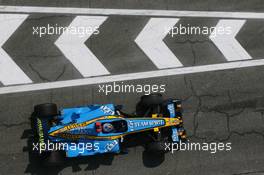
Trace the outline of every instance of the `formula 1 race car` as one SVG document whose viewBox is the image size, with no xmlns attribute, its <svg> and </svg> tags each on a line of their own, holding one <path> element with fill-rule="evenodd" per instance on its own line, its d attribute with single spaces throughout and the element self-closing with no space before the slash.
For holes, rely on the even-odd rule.
<svg viewBox="0 0 264 175">
<path fill-rule="evenodd" d="M 116 106 L 113 104 L 97 105 L 99 104 L 70 108 L 64 108 L 58 112 L 56 104 L 49 103 L 36 105 L 32 116 L 32 125 L 34 133 L 35 141 L 33 150 L 37 152 L 43 160 L 49 164 L 55 164 L 62 163 L 65 157 L 70 157 L 87 156 L 108 153 L 121 153 L 124 149 L 123 143 L 127 136 L 133 137 L 134 134 L 145 133 L 152 139 L 145 146 L 146 151 L 157 153 L 165 153 L 165 142 L 175 143 L 186 139 L 185 131 L 183 127 L 181 101 L 173 99 L 164 100 L 161 94 L 152 94 L 142 96 L 136 107 L 136 111 L 133 115 L 124 113 L 120 105 Z"/>
</svg>

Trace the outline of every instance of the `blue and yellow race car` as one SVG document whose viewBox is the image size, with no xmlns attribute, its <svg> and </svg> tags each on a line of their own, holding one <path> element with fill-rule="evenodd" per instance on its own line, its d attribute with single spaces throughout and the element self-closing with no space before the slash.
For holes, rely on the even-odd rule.
<svg viewBox="0 0 264 175">
<path fill-rule="evenodd" d="M 181 101 L 174 99 L 168 99 L 164 100 L 161 94 L 151 94 L 142 96 L 136 106 L 136 110 L 135 114 L 127 114 L 122 111 L 122 106 L 118 105 L 110 104 L 99 105 L 97 104 L 71 108 L 65 108 L 58 111 L 56 104 L 49 103 L 36 105 L 32 116 L 33 128 L 35 135 L 35 143 L 33 143 L 33 150 L 38 152 L 44 161 L 50 164 L 62 163 L 65 157 L 70 157 L 87 156 L 108 153 L 120 153 L 125 152 L 126 148 L 123 144 L 127 137 L 132 137 L 143 133 L 149 137 L 151 141 L 145 144 L 145 150 L 156 153 L 165 153 L 165 142 L 175 143 L 186 139 L 186 134 L 183 127 Z"/>
</svg>

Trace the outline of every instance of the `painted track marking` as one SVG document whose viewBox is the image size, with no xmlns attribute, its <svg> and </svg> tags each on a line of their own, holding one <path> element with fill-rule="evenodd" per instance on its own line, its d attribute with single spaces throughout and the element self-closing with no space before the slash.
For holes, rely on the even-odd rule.
<svg viewBox="0 0 264 175">
<path fill-rule="evenodd" d="M 209 65 L 195 66 L 191 67 L 187 67 L 168 69 L 152 71 L 136 73 L 124 74 L 118 75 L 104 76 L 89 78 L 70 80 L 53 82 L 47 83 L 43 83 L 23 85 L 4 87 L 0 88 L 0 94 L 5 94 L 23 92 L 42 90 L 53 89 L 59 88 L 72 87 L 88 85 L 104 83 L 107 83 L 115 81 L 123 81 L 139 79 L 151 78 L 167 76 L 178 75 L 197 73 L 215 71 L 226 70 L 238 68 L 242 68 L 258 66 L 264 66 L 264 59 L 257 59 L 259 60 L 254 60 L 240 61 L 225 63 Z"/>
</svg>

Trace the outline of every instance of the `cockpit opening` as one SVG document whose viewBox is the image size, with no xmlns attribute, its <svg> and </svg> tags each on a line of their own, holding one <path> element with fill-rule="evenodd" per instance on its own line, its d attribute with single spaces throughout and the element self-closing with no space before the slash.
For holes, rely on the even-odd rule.
<svg viewBox="0 0 264 175">
<path fill-rule="evenodd" d="M 102 132 L 105 133 L 113 133 L 126 132 L 128 129 L 127 122 L 124 120 L 118 120 L 110 122 L 105 122 L 101 124 L 102 128 Z"/>
</svg>

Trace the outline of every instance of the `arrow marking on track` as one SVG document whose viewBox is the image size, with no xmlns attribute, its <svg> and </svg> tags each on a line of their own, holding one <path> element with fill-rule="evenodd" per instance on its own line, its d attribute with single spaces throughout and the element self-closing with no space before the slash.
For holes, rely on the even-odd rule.
<svg viewBox="0 0 264 175">
<path fill-rule="evenodd" d="M 242 27 L 246 21 L 247 20 L 220 20 L 216 26 L 215 30 L 212 33 L 209 38 L 211 39 L 214 44 L 215 44 L 225 57 L 228 61 L 234 61 L 241 60 L 252 59 L 252 58 L 245 50 L 235 38 L 235 37 Z M 221 26 L 221 28 L 225 28 L 229 27 L 230 28 L 230 32 L 229 34 L 225 33 L 226 34 L 218 34 L 217 31 Z"/>
<path fill-rule="evenodd" d="M 92 35 L 91 31 L 90 33 L 86 33 L 83 35 L 72 33 L 67 32 L 62 34 L 54 44 L 58 47 L 68 60 L 72 62 L 72 63 L 84 77 L 96 76 L 110 74 L 108 71 L 102 64 L 94 54 L 89 50 L 85 44 L 85 41 Z M 108 17 L 99 16 L 77 16 L 68 27 L 69 28 L 93 28 L 91 29 L 98 28 L 107 18 Z"/>
<path fill-rule="evenodd" d="M 10 57 L 3 49 L 2 47 L 4 44 L 8 39 L 24 21 L 28 16 L 29 15 L 9 14 L 0 14 L 0 22 L 1 20 L 0 29 L 0 81 L 5 85 L 24 84 L 28 83 L 32 83 L 31 79 L 22 71 Z"/>
<path fill-rule="evenodd" d="M 159 69 L 176 67 L 180 67 L 184 66 L 181 63 L 166 45 L 163 41 L 163 40 L 166 36 L 168 33 L 178 21 L 180 19 L 176 18 L 151 18 L 135 40 L 137 44 L 142 50 L 151 60 Z"/>
</svg>

